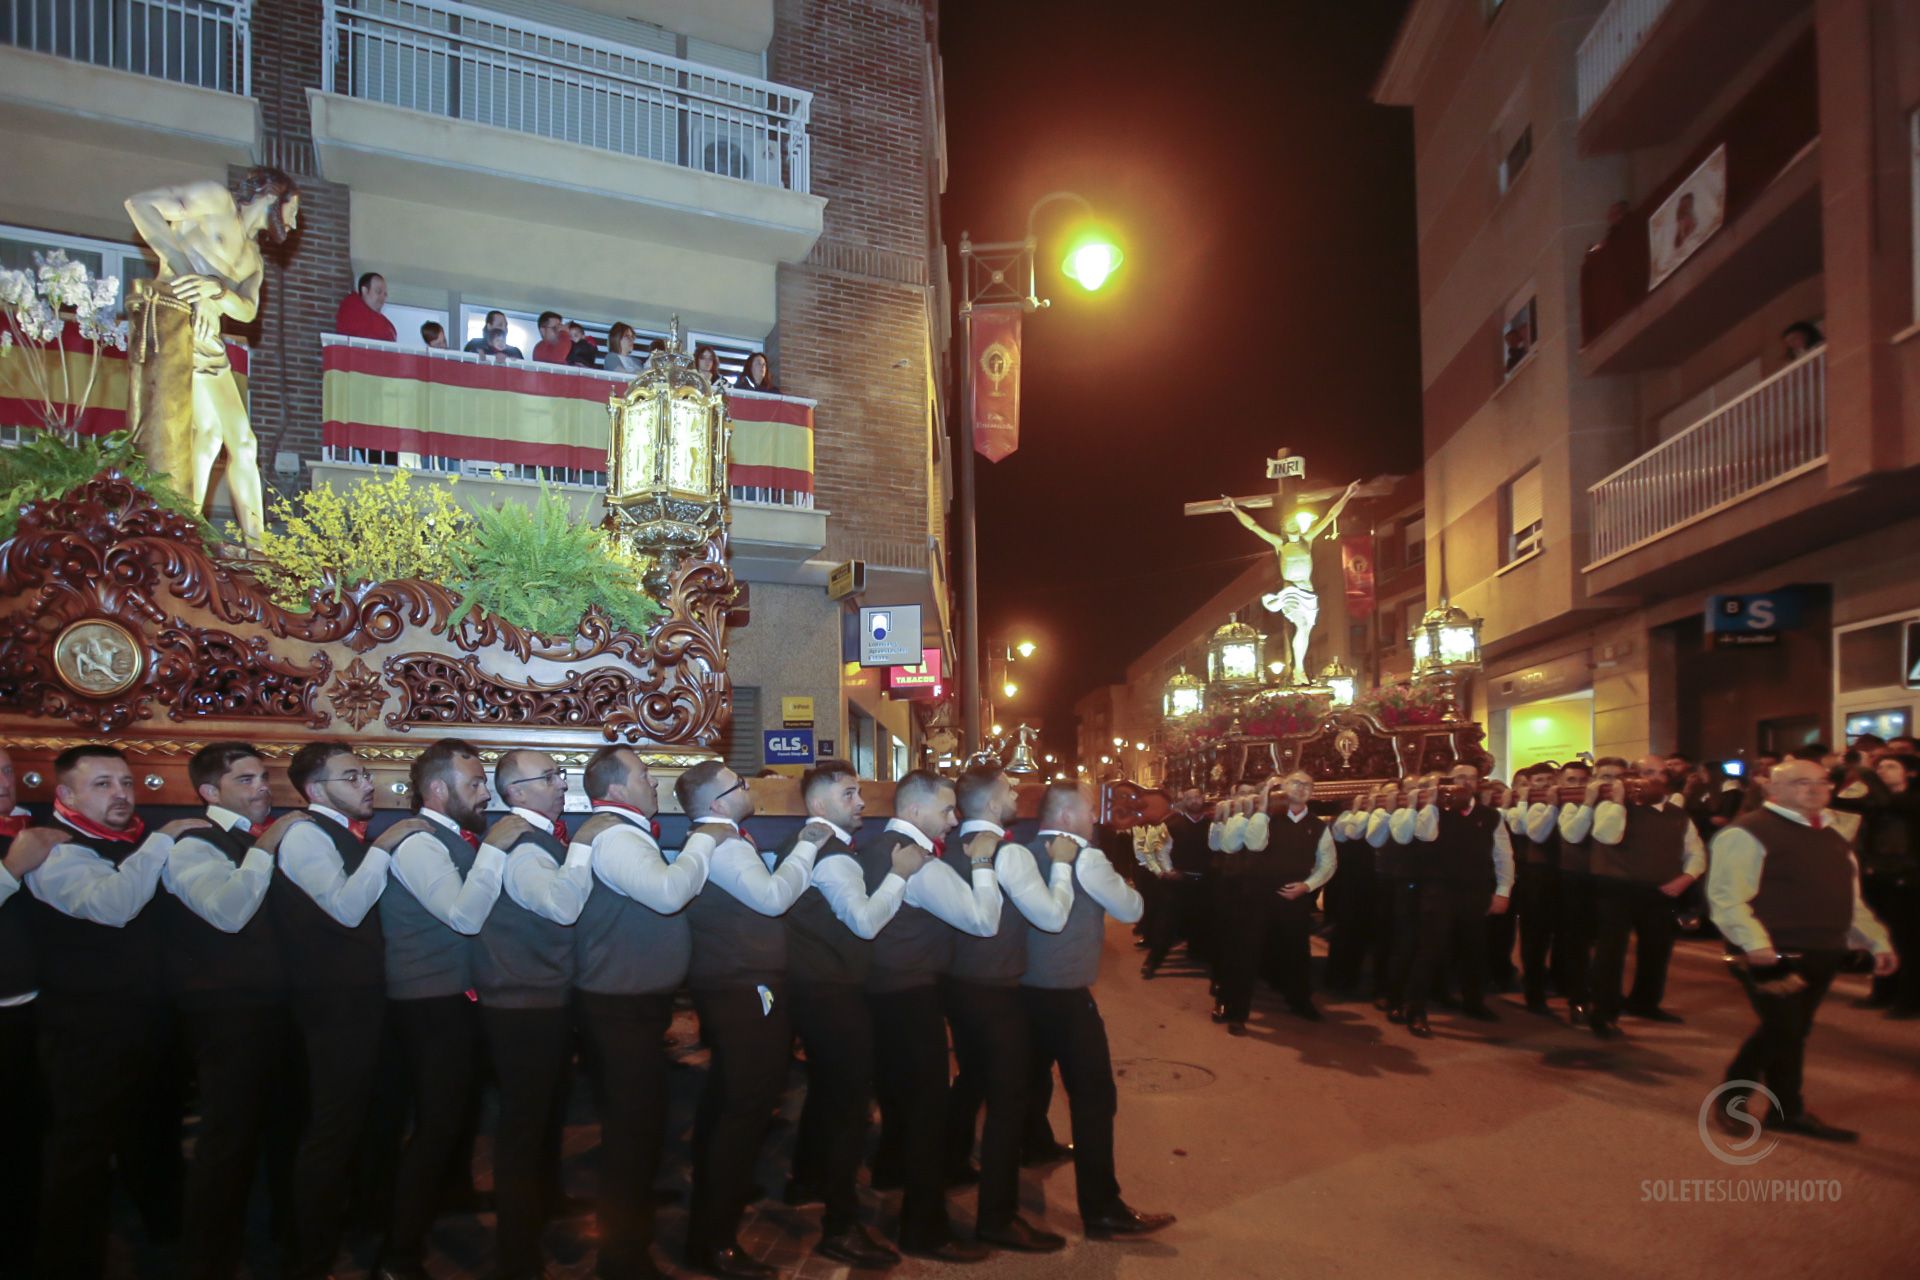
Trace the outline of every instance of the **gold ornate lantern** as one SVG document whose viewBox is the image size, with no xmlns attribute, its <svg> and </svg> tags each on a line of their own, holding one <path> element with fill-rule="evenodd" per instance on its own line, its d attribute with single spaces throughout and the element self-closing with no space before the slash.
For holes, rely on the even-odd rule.
<svg viewBox="0 0 1920 1280">
<path fill-rule="evenodd" d="M 1236 694 L 1256 687 L 1261 683 L 1264 645 L 1266 637 L 1251 626 L 1235 619 L 1218 628 L 1208 643 L 1208 687 Z"/>
<path fill-rule="evenodd" d="M 1163 718 L 1170 721 L 1183 722 L 1199 714 L 1204 709 L 1204 687 L 1201 681 L 1190 674 L 1182 667 L 1166 684 L 1163 694 Z"/>
<path fill-rule="evenodd" d="M 654 558 L 655 564 L 645 580 L 649 590 L 661 598 L 666 595 L 679 555 L 704 545 L 726 520 L 728 488 L 727 469 L 731 425 L 722 386 L 694 370 L 682 343 L 678 316 L 674 317 L 667 349 L 654 352 L 632 383 L 609 399 L 611 423 L 606 501 L 609 526 L 624 535 L 635 549 Z"/>
<path fill-rule="evenodd" d="M 1337 657 L 1324 668 L 1319 682 L 1330 691 L 1331 704 L 1335 707 L 1346 707 L 1353 703 L 1356 693 L 1356 674 Z"/>
<path fill-rule="evenodd" d="M 1437 607 L 1428 611 L 1410 634 L 1414 678 L 1438 688 L 1442 698 L 1444 714 L 1449 721 L 1460 718 L 1463 686 L 1467 677 L 1481 666 L 1480 631 L 1483 620 L 1471 617 L 1443 597 Z"/>
</svg>

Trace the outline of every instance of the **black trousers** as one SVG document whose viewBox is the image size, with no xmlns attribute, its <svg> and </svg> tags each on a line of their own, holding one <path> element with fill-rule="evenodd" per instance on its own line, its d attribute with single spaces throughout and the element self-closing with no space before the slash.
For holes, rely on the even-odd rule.
<svg viewBox="0 0 1920 1280">
<path fill-rule="evenodd" d="M 1403 993 L 1409 1017 L 1425 1013 L 1427 1002 L 1442 966 L 1451 960 L 1459 986 L 1463 1007 L 1471 1008 L 1483 1003 L 1486 954 L 1484 921 L 1492 895 L 1491 884 L 1432 882 L 1421 885 L 1412 959 Z"/>
<path fill-rule="evenodd" d="M 316 1280 L 330 1272 L 348 1211 L 354 1165 L 367 1117 L 383 1036 L 386 996 L 381 988 L 295 990 L 288 1003 L 306 1061 L 307 1115 L 293 1170 L 294 1229 L 287 1270 L 288 1280 Z"/>
<path fill-rule="evenodd" d="M 1034 1050 L 1034 1070 L 1045 1071 L 1057 1062 L 1069 1103 L 1078 1207 L 1083 1219 L 1101 1214 L 1121 1199 L 1115 1170 L 1113 1133 L 1117 1099 L 1106 1030 L 1095 1001 L 1087 988 L 1045 989 L 1022 986 L 1019 991 L 1026 1008 Z"/>
<path fill-rule="evenodd" d="M 232 1280 L 242 1256 L 248 1200 L 272 1108 L 280 1098 L 280 1068 L 291 1031 L 285 1004 L 277 1003 L 182 1010 L 180 1019 L 195 1067 L 200 1123 L 186 1179 L 180 1274 L 188 1280 Z"/>
<path fill-rule="evenodd" d="M 1509 910 L 1499 915 L 1489 915 L 1484 918 L 1483 927 L 1487 977 L 1497 987 L 1504 987 L 1510 984 L 1515 976 L 1514 952 L 1517 930 L 1517 918 L 1510 901 Z"/>
<path fill-rule="evenodd" d="M 945 993 L 958 1071 L 949 1095 L 946 1157 L 952 1164 L 963 1164 L 972 1152 L 975 1117 L 984 1101 L 985 1119 L 981 1130 L 977 1225 L 990 1228 L 1004 1227 L 1018 1210 L 1018 1187 L 1031 1057 L 1027 1014 L 1016 985 L 995 986 L 951 978 Z"/>
<path fill-rule="evenodd" d="M 1362 969 L 1371 947 L 1374 924 L 1375 881 L 1371 846 L 1362 841 L 1351 841 L 1340 844 L 1338 869 L 1333 881 L 1327 885 L 1330 896 L 1325 904 L 1333 930 L 1328 953 L 1327 985 L 1334 990 L 1351 991 L 1359 985 Z"/>
<path fill-rule="evenodd" d="M 1170 907 L 1169 883 L 1143 866 L 1136 864 L 1132 874 L 1132 881 L 1143 899 L 1143 917 L 1136 927 L 1137 933 L 1151 945 L 1164 929 L 1163 919 Z"/>
<path fill-rule="evenodd" d="M 1419 883 L 1404 877 L 1376 878 L 1374 904 L 1373 968 L 1376 994 L 1385 996 L 1392 1005 L 1401 1005 L 1405 1002 L 1408 976 L 1412 966 L 1420 910 L 1421 888 Z"/>
<path fill-rule="evenodd" d="M 1273 894 L 1267 904 L 1267 923 L 1263 956 L 1264 968 L 1269 984 L 1280 992 L 1291 1008 L 1300 1009 L 1311 1004 L 1311 939 L 1313 927 L 1314 894 L 1310 892 L 1292 900 Z"/>
<path fill-rule="evenodd" d="M 1795 959 L 1793 968 L 1807 983 L 1804 989 L 1791 994 L 1776 994 L 1763 982 L 1757 982 L 1745 966 L 1729 965 L 1760 1019 L 1760 1025 L 1744 1042 L 1727 1069 L 1727 1079 L 1753 1081 L 1766 1085 L 1779 1101 L 1784 1116 L 1796 1117 L 1806 1109 L 1802 1092 L 1805 1047 L 1816 1012 L 1844 958 L 1844 952 L 1814 952 Z"/>
<path fill-rule="evenodd" d="M 1868 874 L 1862 877 L 1862 894 L 1867 904 L 1887 927 L 1902 965 L 1894 975 L 1874 978 L 1872 982 L 1873 997 L 1895 1008 L 1909 1011 L 1920 1010 L 1920 877 Z"/>
<path fill-rule="evenodd" d="M 1530 1004 L 1546 1000 L 1550 979 L 1551 954 L 1555 951 L 1561 911 L 1557 869 L 1549 864 L 1522 861 L 1516 868 L 1514 906 L 1519 914 L 1518 924 L 1521 953 L 1521 970 L 1524 993 Z"/>
<path fill-rule="evenodd" d="M 664 1038 L 673 1016 L 673 993 L 609 994 L 575 991 L 575 1002 L 584 1041 L 585 1063 L 595 1091 L 602 1131 L 597 1176 L 598 1273 L 602 1280 L 622 1280 L 654 1274 L 650 1251 L 654 1238 L 654 1184 L 662 1157 L 667 1111 L 667 1061 Z"/>
<path fill-rule="evenodd" d="M 170 1013 L 163 1003 L 87 999 L 42 994 L 38 999 L 39 1055 L 48 1105 L 41 1159 L 42 1201 L 34 1274 L 40 1280 L 99 1277 L 103 1272 L 110 1226 L 111 1171 L 118 1170 L 151 1235 L 164 1238 L 179 1226 L 181 1183 L 179 1095 L 176 1091 Z"/>
<path fill-rule="evenodd" d="M 47 1102 L 39 1061 L 36 1001 L 0 1008 L 0 1098 L 6 1098 L 6 1121 L 0 1124 L 0 1280 L 31 1280 L 40 1203 L 43 1124 Z"/>
<path fill-rule="evenodd" d="M 856 1182 L 865 1146 L 874 1077 L 874 1037 L 871 1014 L 864 991 L 855 984 L 793 982 L 788 991 L 793 1024 L 806 1054 L 806 1093 L 797 1128 L 791 1170 L 793 1180 L 820 1189 L 824 1200 L 822 1235 L 830 1237 L 844 1233 L 855 1224 L 858 1207 Z"/>
<path fill-rule="evenodd" d="M 1162 964 L 1175 942 L 1185 940 L 1190 958 L 1200 962 L 1209 958 L 1213 931 L 1214 887 L 1212 877 L 1181 874 L 1178 878 L 1162 882 L 1165 889 L 1165 906 L 1160 917 L 1156 934 L 1150 938 L 1148 961 L 1154 965 Z"/>
<path fill-rule="evenodd" d="M 883 1119 L 882 1141 L 874 1165 L 899 1171 L 903 1189 L 898 1240 L 907 1249 L 928 1249 L 944 1243 L 952 1236 L 944 1201 L 944 1144 L 948 1081 L 947 1032 L 940 989 L 932 984 L 892 992 L 868 994 L 875 1045 L 875 1084 Z"/>
<path fill-rule="evenodd" d="M 1595 878 L 1583 872 L 1571 872 L 1563 868 L 1557 874 L 1559 912 L 1553 951 L 1552 967 L 1562 992 L 1572 1005 L 1590 1006 L 1594 1000 L 1591 973 L 1597 926 Z"/>
<path fill-rule="evenodd" d="M 499 1085 L 499 1110 L 494 1143 L 494 1185 L 499 1276 L 506 1280 L 537 1275 L 542 1268 L 540 1243 L 555 1190 L 552 1183 L 555 1167 L 550 1139 L 571 1051 L 568 1007 L 505 1008 L 482 1005 L 482 1021 Z"/>
<path fill-rule="evenodd" d="M 1645 1010 L 1657 1008 L 1663 999 L 1670 959 L 1677 934 L 1674 900 L 1654 886 L 1605 877 L 1594 877 L 1596 930 L 1591 979 L 1595 1017 L 1609 1022 L 1617 1018 L 1622 1008 Z M 1635 971 L 1633 985 L 1623 999 L 1624 971 L 1630 931 L 1635 937 Z"/>
<path fill-rule="evenodd" d="M 785 990 L 773 987 L 770 1007 L 755 986 L 693 990 L 702 1036 L 712 1052 L 709 1073 L 698 1104 L 693 1134 L 692 1181 L 687 1244 L 690 1257 L 734 1244 L 769 1119 L 785 1086 L 792 1055 L 792 1028 Z"/>
<path fill-rule="evenodd" d="M 479 1087 L 484 1049 L 480 1007 L 464 994 L 389 1001 L 390 1024 L 400 1047 L 413 1121 L 396 1163 L 390 1223 L 382 1256 L 386 1263 L 419 1265 L 456 1161 L 468 1152 L 466 1140 Z"/>
</svg>

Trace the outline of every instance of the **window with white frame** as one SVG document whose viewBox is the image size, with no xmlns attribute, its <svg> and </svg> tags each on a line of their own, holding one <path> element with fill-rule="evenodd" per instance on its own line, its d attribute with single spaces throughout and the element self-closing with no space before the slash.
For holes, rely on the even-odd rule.
<svg viewBox="0 0 1920 1280">
<path fill-rule="evenodd" d="M 1500 162 L 1498 174 L 1499 190 L 1503 193 L 1509 190 L 1530 159 L 1531 151 L 1531 124 L 1523 127 L 1507 146 Z"/>
<path fill-rule="evenodd" d="M 1501 505 L 1504 517 L 1502 565 L 1517 563 L 1539 552 L 1542 546 L 1543 514 L 1543 497 L 1539 465 L 1535 462 L 1504 485 Z"/>
<path fill-rule="evenodd" d="M 1537 306 L 1530 283 L 1504 310 L 1501 328 L 1503 378 L 1511 377 L 1533 351 L 1538 339 Z"/>
<path fill-rule="evenodd" d="M 128 243 L 64 234 L 0 224 L 0 266 L 18 270 L 32 270 L 35 266 L 34 255 L 63 249 L 69 260 L 81 262 L 94 277 L 119 279 L 121 283 L 121 313 L 123 317 L 125 300 L 135 280 L 154 278 L 157 262 L 144 248 Z"/>
<path fill-rule="evenodd" d="M 1403 555 L 1401 563 L 1407 567 L 1424 562 L 1424 515 L 1409 520 L 1404 527 Z"/>
</svg>

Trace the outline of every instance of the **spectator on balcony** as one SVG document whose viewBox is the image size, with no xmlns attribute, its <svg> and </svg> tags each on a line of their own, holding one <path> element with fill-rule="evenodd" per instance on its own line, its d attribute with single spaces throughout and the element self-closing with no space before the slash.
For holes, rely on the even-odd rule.
<svg viewBox="0 0 1920 1280">
<path fill-rule="evenodd" d="M 587 333 L 584 326 L 578 321 L 568 323 L 567 332 L 571 345 L 566 362 L 570 365 L 591 368 L 599 367 L 599 353 L 597 343 Z"/>
<path fill-rule="evenodd" d="M 717 351 L 711 345 L 701 344 L 695 348 L 693 363 L 695 371 L 704 375 L 712 382 L 718 382 L 722 376 L 720 371 Z"/>
<path fill-rule="evenodd" d="M 1504 334 L 1505 348 L 1505 371 L 1511 373 L 1526 357 L 1530 351 L 1529 328 L 1523 320 L 1508 328 Z"/>
<path fill-rule="evenodd" d="M 507 343 L 508 321 L 504 311 L 494 310 L 487 313 L 481 334 L 467 343 L 463 349 L 467 353 L 520 360 L 525 358 L 521 350 Z"/>
<path fill-rule="evenodd" d="M 632 326 L 620 321 L 612 326 L 608 333 L 609 349 L 602 366 L 607 371 L 634 374 L 640 372 L 644 365 L 644 358 L 634 354 L 636 334 Z"/>
<path fill-rule="evenodd" d="M 421 324 L 420 333 L 424 344 L 428 349 L 447 350 L 449 346 L 444 327 L 439 322 L 429 321 Z"/>
<path fill-rule="evenodd" d="M 1824 335 L 1816 325 L 1809 321 L 1800 321 L 1789 325 L 1780 335 L 1786 357 L 1789 362 L 1794 361 L 1824 344 Z"/>
<path fill-rule="evenodd" d="M 388 342 L 397 342 L 397 332 L 393 323 L 381 314 L 387 299 L 387 284 L 379 273 L 368 272 L 359 277 L 357 289 L 343 299 L 336 313 L 334 332 L 342 335 Z"/>
<path fill-rule="evenodd" d="M 563 316 L 556 312 L 546 311 L 539 316 L 537 327 L 541 338 L 535 347 L 531 358 L 536 362 L 567 364 L 573 348 L 573 339 L 569 333 Z"/>
<path fill-rule="evenodd" d="M 764 353 L 754 352 L 747 359 L 741 373 L 736 380 L 736 387 L 769 394 L 779 394 L 779 388 L 771 379 L 769 363 Z"/>
</svg>

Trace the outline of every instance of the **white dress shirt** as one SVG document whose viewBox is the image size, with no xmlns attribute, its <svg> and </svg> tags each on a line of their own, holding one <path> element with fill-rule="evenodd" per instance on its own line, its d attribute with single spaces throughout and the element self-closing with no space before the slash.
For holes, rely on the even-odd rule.
<svg viewBox="0 0 1920 1280">
<path fill-rule="evenodd" d="M 1387 814 L 1387 823 L 1389 834 L 1393 842 L 1402 845 L 1411 845 L 1418 837 L 1419 810 L 1404 806 Z"/>
<path fill-rule="evenodd" d="M 1391 822 L 1391 815 L 1386 808 L 1376 808 L 1367 815 L 1364 826 L 1364 838 L 1369 845 L 1377 849 L 1385 846 L 1393 837 Z"/>
<path fill-rule="evenodd" d="M 403 839 L 392 851 L 390 874 L 438 921 L 464 936 L 478 935 L 500 894 L 507 859 L 501 851 L 483 844 L 477 852 L 471 868 L 463 877 L 442 842 L 432 832 L 416 832 Z M 446 814 L 422 807 L 418 816 L 458 835 L 462 829 Z"/>
<path fill-rule="evenodd" d="M 1494 897 L 1509 897 L 1515 877 L 1514 861 L 1510 837 L 1504 818 L 1491 832 L 1491 854 L 1495 876 Z M 1439 813 L 1437 806 L 1429 804 L 1419 810 L 1414 826 L 1415 839 L 1425 843 L 1438 839 Z M 1477 805 L 1477 801 L 1462 812 L 1462 816 L 1470 814 Z"/>
<path fill-rule="evenodd" d="M 1051 862 L 1047 879 L 1042 879 L 1033 851 L 1016 842 L 1008 841 L 999 845 L 994 861 L 996 879 L 1002 890 L 1030 923 L 1047 932 L 1059 932 L 1065 925 L 1073 900 L 1073 864 Z M 997 824 L 984 820 L 968 820 L 960 825 L 958 836 L 961 841 L 978 832 L 990 833 L 997 841 L 1006 841 L 1007 832 Z"/>
<path fill-rule="evenodd" d="M 773 918 L 784 914 L 808 889 L 818 848 L 810 843 L 798 844 L 776 870 L 770 868 L 775 856 L 770 852 L 763 854 L 741 834 L 738 824 L 715 814 L 694 819 L 696 830 L 685 843 L 681 857 L 689 851 L 708 857 L 708 887 L 717 887 L 758 913 Z M 719 840 L 696 829 L 708 823 L 732 828 L 733 834 Z"/>
<path fill-rule="evenodd" d="M 711 842 L 703 839 L 699 848 L 683 849 L 672 859 L 667 858 L 648 829 L 622 821 L 603 830 L 588 847 L 593 874 L 602 885 L 662 915 L 672 915 L 683 909 L 703 888 L 710 874 L 705 847 Z"/>
<path fill-rule="evenodd" d="M 1169 832 L 1164 824 L 1136 826 L 1133 833 L 1136 862 L 1157 876 L 1170 874 L 1173 870 L 1170 858 L 1173 842 Z"/>
<path fill-rule="evenodd" d="M 1596 843 L 1616 847 L 1624 840 L 1628 817 L 1626 806 L 1610 800 L 1601 800 L 1594 808 L 1591 829 L 1591 839 Z M 1697 879 L 1706 872 L 1706 851 L 1695 826 L 1689 817 L 1684 828 L 1683 861 L 1679 872 Z M 1651 807 L 1663 811 L 1670 807 L 1679 812 L 1682 807 L 1670 797 L 1664 797 Z"/>
<path fill-rule="evenodd" d="M 1337 868 L 1337 853 L 1334 842 L 1333 826 L 1330 822 L 1323 830 L 1316 847 L 1313 868 L 1304 883 L 1309 893 L 1317 892 L 1333 877 Z M 1311 813 L 1305 809 L 1295 812 L 1289 808 L 1275 821 L 1285 820 L 1297 823 L 1307 820 Z"/>
<path fill-rule="evenodd" d="M 117 866 L 90 848 L 76 843 L 57 843 L 40 866 L 26 876 L 26 886 L 35 898 L 74 918 L 111 927 L 123 927 L 132 921 L 152 898 L 174 842 L 171 837 L 156 830 L 150 832 L 138 848 Z"/>
<path fill-rule="evenodd" d="M 1079 852 L 1073 865 L 1079 886 L 1111 917 L 1121 923 L 1131 924 L 1138 921 L 1144 913 L 1144 900 L 1137 890 L 1115 871 L 1103 850 L 1072 833 L 1051 829 L 1043 829 L 1037 833 L 1036 840 L 1047 840 L 1057 835 L 1064 836 L 1079 847 Z"/>
<path fill-rule="evenodd" d="M 316 824 L 301 821 L 291 826 L 282 837 L 278 852 L 280 869 L 335 921 L 350 929 L 359 926 L 374 906 L 385 887 L 390 858 L 386 851 L 370 847 L 352 876 L 346 874 L 344 862 L 330 837 Z M 351 820 L 336 810 L 314 803 L 308 809 L 346 828 Z"/>
<path fill-rule="evenodd" d="M 1227 853 L 1240 852 L 1245 848 L 1249 818 L 1246 814 L 1235 812 L 1225 820 L 1212 823 L 1209 828 L 1209 847 L 1211 851 Z"/>
<path fill-rule="evenodd" d="M 864 872 L 855 857 L 837 856 L 814 862 L 811 886 L 820 891 L 836 917 L 856 936 L 871 941 L 897 913 L 905 898 L 907 880 L 890 870 L 870 895 L 866 889 Z M 815 816 L 807 820 L 825 825 L 842 843 L 852 846 L 852 835 L 829 820 Z M 802 838 L 795 848 L 812 843 Z"/>
<path fill-rule="evenodd" d="M 919 829 L 899 818 L 888 820 L 886 830 L 909 837 L 929 854 L 927 861 L 907 882 L 902 903 L 930 912 L 949 925 L 974 936 L 991 937 L 997 933 L 1003 902 L 993 866 L 989 865 L 971 869 L 971 885 L 934 853 L 932 841 Z"/>
<path fill-rule="evenodd" d="M 1536 843 L 1543 843 L 1558 830 L 1559 811 L 1547 802 L 1536 802 L 1527 809 L 1524 826 L 1525 832 Z"/>
<path fill-rule="evenodd" d="M 1569 843 L 1578 843 L 1588 839 L 1594 820 L 1594 807 L 1584 804 L 1567 803 L 1562 807 L 1558 819 L 1558 828 L 1562 840 Z"/>
<path fill-rule="evenodd" d="M 592 890 L 591 846 L 571 844 L 563 864 L 529 840 L 522 840 L 510 854 L 483 842 L 480 852 L 483 856 L 490 848 L 504 859 L 503 887 L 511 900 L 524 909 L 562 926 L 575 924 Z M 539 813 L 515 805 L 510 812 L 549 836 L 554 830 L 552 821 Z"/>
<path fill-rule="evenodd" d="M 249 923 L 265 899 L 273 875 L 273 858 L 259 847 L 251 847 L 237 866 L 224 851 L 196 833 L 188 832 L 175 842 L 163 869 L 162 881 L 168 890 L 202 920 L 223 933 L 237 933 Z M 206 816 L 224 830 L 252 834 L 250 822 L 241 815 L 218 805 L 209 805 Z"/>
<path fill-rule="evenodd" d="M 1771 937 L 1750 906 L 1760 887 L 1767 849 L 1743 827 L 1729 826 L 1715 834 L 1705 892 L 1714 925 L 1729 943 L 1745 952 L 1772 949 Z M 1861 899 L 1857 862 L 1849 858 L 1854 867 L 1849 945 L 1880 955 L 1894 950 L 1888 932 Z M 1781 817 L 1804 826 L 1811 825 L 1803 814 L 1768 801 L 1765 807 Z M 1833 815 L 1823 812 L 1823 820 Z"/>
</svg>

